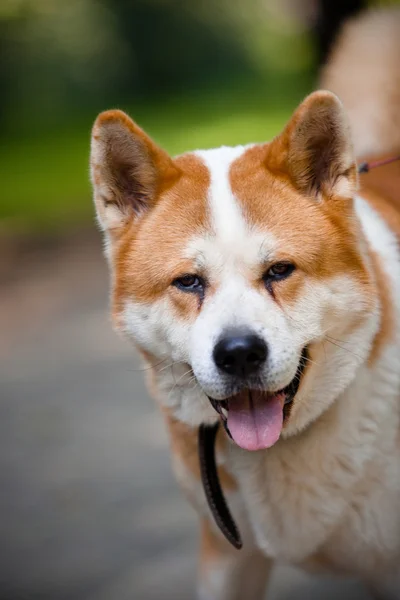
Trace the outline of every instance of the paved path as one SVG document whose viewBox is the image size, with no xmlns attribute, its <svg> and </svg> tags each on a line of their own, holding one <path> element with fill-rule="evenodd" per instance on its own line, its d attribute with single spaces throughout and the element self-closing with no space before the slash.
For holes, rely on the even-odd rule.
<svg viewBox="0 0 400 600">
<path fill-rule="evenodd" d="M 120 341 L 110 328 L 107 311 L 107 279 L 98 238 L 92 235 L 83 240 L 80 235 L 58 248 L 26 253 L 0 287 L 0 509 L 0 599 L 10 600 L 173 600 L 194 598 L 196 523 L 194 515 L 181 496 L 172 478 L 167 449 L 167 440 L 159 415 L 145 393 L 140 366 L 131 349 Z M 272 600 L 334 600 L 368 600 L 357 584 L 313 580 L 293 570 L 280 567 L 275 573 L 268 598 Z"/>
</svg>

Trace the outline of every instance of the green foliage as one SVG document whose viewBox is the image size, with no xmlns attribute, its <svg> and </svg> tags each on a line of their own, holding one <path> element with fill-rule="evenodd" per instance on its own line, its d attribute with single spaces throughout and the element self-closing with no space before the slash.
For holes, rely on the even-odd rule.
<svg viewBox="0 0 400 600">
<path fill-rule="evenodd" d="M 162 146 L 173 155 L 192 149 L 212 147 L 223 144 L 230 145 L 268 140 L 279 132 L 293 107 L 307 91 L 308 81 L 292 77 L 281 81 L 259 82 L 244 82 L 203 92 L 174 96 L 160 104 L 156 103 L 122 107 Z M 20 227 L 35 228 L 60 227 L 92 218 L 88 169 L 89 140 L 91 119 L 72 122 L 70 127 L 55 128 L 51 133 L 19 140 L 11 137 L 3 143 L 0 152 L 1 207 L 0 218 Z M 278 100 L 279 96 L 285 99 L 281 104 Z"/>
<path fill-rule="evenodd" d="M 60 227 L 92 218 L 88 169 L 89 139 L 92 122 L 99 111 L 116 106 L 124 109 L 173 155 L 194 148 L 267 140 L 280 129 L 289 111 L 308 89 L 309 81 L 303 77 L 312 62 L 312 50 L 307 32 L 277 6 L 271 11 L 269 2 L 233 0 L 186 2 L 176 0 L 0 0 L 0 187 L 0 221 L 13 227 L 32 228 Z"/>
</svg>

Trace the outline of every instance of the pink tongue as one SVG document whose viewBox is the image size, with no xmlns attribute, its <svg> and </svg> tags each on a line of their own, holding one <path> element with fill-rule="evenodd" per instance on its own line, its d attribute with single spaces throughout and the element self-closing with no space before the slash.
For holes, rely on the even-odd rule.
<svg viewBox="0 0 400 600">
<path fill-rule="evenodd" d="M 235 397 L 229 403 L 228 418 L 227 425 L 233 439 L 241 448 L 248 450 L 257 450 L 269 448 L 276 443 L 280 436 L 283 425 L 283 407 L 285 396 L 283 393 L 269 396 L 255 392 L 250 397 L 250 393 L 246 391 Z"/>
</svg>

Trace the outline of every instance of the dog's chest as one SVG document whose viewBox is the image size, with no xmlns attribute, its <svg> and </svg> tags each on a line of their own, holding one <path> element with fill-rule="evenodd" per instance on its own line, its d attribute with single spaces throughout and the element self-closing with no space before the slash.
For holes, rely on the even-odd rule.
<svg viewBox="0 0 400 600">
<path fill-rule="evenodd" d="M 288 440 L 278 444 L 267 452 L 247 454 L 236 447 L 231 447 L 230 462 L 240 487 L 240 493 L 258 545 L 269 556 L 275 559 L 296 563 L 303 563 L 311 559 L 323 556 L 323 563 L 331 569 L 344 570 L 351 564 L 351 570 L 356 571 L 363 567 L 357 564 L 357 556 L 362 555 L 365 565 L 370 561 L 376 563 L 378 550 L 375 542 L 380 539 L 380 546 L 388 546 L 383 552 L 389 556 L 400 553 L 398 536 L 393 540 L 393 529 L 399 530 L 400 524 L 398 509 L 400 498 L 399 474 L 395 460 L 390 467 L 382 452 L 382 460 L 372 461 L 359 442 L 335 454 L 329 444 L 318 444 L 311 438 L 306 438 L 301 444 Z M 366 540 L 365 531 L 372 533 Z M 386 508 L 382 512 L 382 502 Z"/>
<path fill-rule="evenodd" d="M 234 473 L 238 481 L 245 508 L 257 543 L 267 555 L 275 559 L 293 562 L 301 562 L 314 553 L 319 546 L 324 543 L 329 533 L 335 526 L 343 513 L 346 501 L 333 482 L 330 486 L 324 473 L 310 472 L 300 456 L 290 458 L 286 456 L 280 457 L 276 451 L 267 456 L 263 452 L 257 456 L 244 454 L 233 449 L 232 456 L 235 463 Z"/>
</svg>

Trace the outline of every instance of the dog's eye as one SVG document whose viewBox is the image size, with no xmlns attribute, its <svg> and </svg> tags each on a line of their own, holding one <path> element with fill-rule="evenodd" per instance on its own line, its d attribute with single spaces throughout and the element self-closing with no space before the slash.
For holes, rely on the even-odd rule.
<svg viewBox="0 0 400 600">
<path fill-rule="evenodd" d="M 294 271 L 295 267 L 292 263 L 284 262 L 278 262 L 270 267 L 264 276 L 264 280 L 269 281 L 276 281 L 281 280 L 287 277 Z"/>
<path fill-rule="evenodd" d="M 174 280 L 173 285 L 185 292 L 202 292 L 204 288 L 204 283 L 201 278 L 195 275 L 188 274 Z"/>
</svg>

